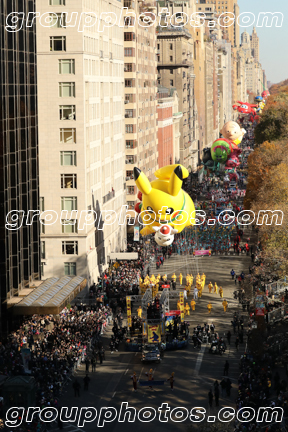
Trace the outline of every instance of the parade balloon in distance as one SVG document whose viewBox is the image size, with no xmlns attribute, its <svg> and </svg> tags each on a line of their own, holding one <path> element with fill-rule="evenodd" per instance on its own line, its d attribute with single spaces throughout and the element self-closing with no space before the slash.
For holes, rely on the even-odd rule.
<svg viewBox="0 0 288 432">
<path fill-rule="evenodd" d="M 180 232 L 187 227 L 195 224 L 195 208 L 193 202 L 190 197 L 182 188 L 183 180 L 189 176 L 188 170 L 183 166 L 179 164 L 165 166 L 156 171 L 154 175 L 158 179 L 150 182 L 144 173 L 138 168 L 134 167 L 134 179 L 137 186 L 142 195 L 142 202 L 140 205 L 142 220 L 144 227 L 141 231 L 142 236 L 155 233 L 155 227 L 160 227 L 168 226 L 175 229 L 169 233 L 165 230 L 156 229 L 157 235 L 155 239 L 160 246 L 167 241 L 169 241 L 167 236 L 174 236 L 175 232 Z"/>
<path fill-rule="evenodd" d="M 223 164 L 225 164 L 228 158 L 232 151 L 232 145 L 230 141 L 224 138 L 220 138 L 213 142 L 213 143 L 211 147 L 211 156 L 214 161 Z"/>
<path fill-rule="evenodd" d="M 236 145 L 240 144 L 246 132 L 246 130 L 240 127 L 239 124 L 233 121 L 229 121 L 223 126 L 220 132 L 226 140 L 228 140 L 232 142 Z"/>
<path fill-rule="evenodd" d="M 255 98 L 255 102 L 261 102 L 263 99 L 263 97 L 261 96 L 256 96 Z"/>
</svg>

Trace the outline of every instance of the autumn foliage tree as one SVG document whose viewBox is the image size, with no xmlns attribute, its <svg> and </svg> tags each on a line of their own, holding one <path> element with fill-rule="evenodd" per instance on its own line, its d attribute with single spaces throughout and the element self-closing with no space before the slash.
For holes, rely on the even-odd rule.
<svg viewBox="0 0 288 432">
<path fill-rule="evenodd" d="M 278 211 L 278 220 L 276 224 L 276 217 L 266 220 L 260 217 L 258 221 L 260 239 L 263 246 L 262 258 L 264 266 L 270 271 L 276 273 L 280 277 L 288 274 L 288 223 L 287 219 L 288 211 L 288 84 L 288 79 L 287 81 L 274 86 L 270 89 L 271 95 L 261 117 L 261 120 L 255 131 L 255 135 L 258 145 L 253 153 L 249 156 L 248 163 L 248 178 L 247 191 L 244 203 L 245 209 L 254 211 L 255 215 L 263 215 L 263 211 Z"/>
</svg>

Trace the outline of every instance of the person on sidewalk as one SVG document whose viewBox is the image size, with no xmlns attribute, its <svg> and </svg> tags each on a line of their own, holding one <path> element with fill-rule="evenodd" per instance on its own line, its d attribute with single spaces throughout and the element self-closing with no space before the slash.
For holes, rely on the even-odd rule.
<svg viewBox="0 0 288 432">
<path fill-rule="evenodd" d="M 212 408 L 213 406 L 213 394 L 211 388 L 208 394 L 208 399 L 209 407 Z"/>
<path fill-rule="evenodd" d="M 80 392 L 81 384 L 79 383 L 77 378 L 76 378 L 73 384 L 74 393 L 75 397 L 80 397 Z"/>
<path fill-rule="evenodd" d="M 231 335 L 230 329 L 227 334 L 227 340 L 230 347 Z"/>
<path fill-rule="evenodd" d="M 138 378 L 135 372 L 133 372 L 133 375 L 131 377 L 133 384 L 133 388 L 135 393 L 137 390 L 137 386 Z"/>
<path fill-rule="evenodd" d="M 226 376 L 228 376 L 229 372 L 229 368 L 230 366 L 228 361 L 227 359 L 224 365 L 224 371 L 223 375 Z"/>
<path fill-rule="evenodd" d="M 174 374 L 176 373 L 172 372 L 171 376 L 166 380 L 170 382 L 171 391 L 174 391 Z"/>
<path fill-rule="evenodd" d="M 88 375 L 87 373 L 83 380 L 84 382 L 84 391 L 88 390 L 90 379 Z"/>
</svg>

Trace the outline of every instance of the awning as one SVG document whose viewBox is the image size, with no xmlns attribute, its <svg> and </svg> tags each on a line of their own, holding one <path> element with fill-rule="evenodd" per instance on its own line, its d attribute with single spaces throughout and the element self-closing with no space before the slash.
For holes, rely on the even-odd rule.
<svg viewBox="0 0 288 432">
<path fill-rule="evenodd" d="M 52 277 L 46 280 L 18 303 L 14 307 L 13 312 L 18 315 L 49 314 L 59 314 L 63 308 L 73 300 L 87 285 L 87 281 L 85 278 L 78 276 L 73 277 L 65 276 L 61 278 Z"/>
</svg>

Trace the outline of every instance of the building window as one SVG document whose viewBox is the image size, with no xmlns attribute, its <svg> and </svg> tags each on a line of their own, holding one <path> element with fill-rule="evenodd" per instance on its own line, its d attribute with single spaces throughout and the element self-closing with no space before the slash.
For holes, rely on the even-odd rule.
<svg viewBox="0 0 288 432">
<path fill-rule="evenodd" d="M 68 188 L 77 189 L 77 174 L 61 174 L 61 188 Z"/>
<path fill-rule="evenodd" d="M 70 128 L 61 128 L 60 131 L 60 143 L 65 144 L 75 144 L 76 142 L 76 129 Z"/>
<path fill-rule="evenodd" d="M 67 220 L 63 219 L 65 220 L 61 220 L 62 228 L 62 233 L 65 234 L 71 234 L 78 233 L 78 227 L 77 220 L 75 219 Z"/>
<path fill-rule="evenodd" d="M 46 211 L 44 209 L 44 197 L 40 197 L 40 211 L 42 212 Z"/>
<path fill-rule="evenodd" d="M 127 189 L 127 194 L 130 195 L 134 195 L 135 194 L 135 190 L 134 186 L 128 186 Z"/>
<path fill-rule="evenodd" d="M 124 55 L 125 57 L 129 56 L 130 57 L 134 57 L 135 55 L 135 49 L 133 48 L 124 48 Z"/>
<path fill-rule="evenodd" d="M 126 140 L 126 149 L 132 149 L 137 147 L 137 141 L 131 140 Z"/>
<path fill-rule="evenodd" d="M 76 263 L 64 263 L 64 274 L 68 276 L 76 276 Z"/>
<path fill-rule="evenodd" d="M 124 66 L 124 72 L 133 72 L 137 69 L 136 68 L 135 64 L 131 63 L 125 63 Z"/>
<path fill-rule="evenodd" d="M 75 60 L 73 59 L 60 59 L 59 62 L 59 74 L 75 74 Z"/>
<path fill-rule="evenodd" d="M 75 97 L 75 82 L 60 82 L 59 85 L 59 97 Z"/>
<path fill-rule="evenodd" d="M 41 234 L 45 234 L 45 220 L 41 220 L 40 223 L 40 228 Z"/>
<path fill-rule="evenodd" d="M 133 78 L 131 79 L 125 79 L 125 87 L 135 87 L 135 79 Z"/>
<path fill-rule="evenodd" d="M 76 109 L 75 105 L 70 105 L 66 106 L 61 106 L 59 107 L 60 113 L 60 120 L 76 120 Z"/>
<path fill-rule="evenodd" d="M 77 166 L 77 164 L 76 151 L 61 151 L 60 154 L 60 162 L 61 166 Z"/>
<path fill-rule="evenodd" d="M 173 86 L 174 85 L 174 81 L 172 80 L 170 80 L 170 86 Z"/>
<path fill-rule="evenodd" d="M 136 116 L 135 110 L 131 109 L 125 109 L 125 118 L 135 118 Z"/>
<path fill-rule="evenodd" d="M 133 177 L 133 171 L 131 170 L 127 170 L 126 173 L 126 179 L 131 179 L 132 181 Z"/>
<path fill-rule="evenodd" d="M 127 201 L 128 208 L 130 209 L 134 209 L 135 203 L 134 201 Z"/>
<path fill-rule="evenodd" d="M 66 28 L 66 15 L 61 13 L 51 13 L 49 17 L 50 17 L 50 27 L 61 28 Z"/>
<path fill-rule="evenodd" d="M 157 44 L 157 49 L 160 50 L 160 44 Z"/>
<path fill-rule="evenodd" d="M 65 210 L 70 211 L 77 210 L 77 197 L 61 197 L 61 210 Z"/>
<path fill-rule="evenodd" d="M 170 69 L 170 74 L 173 74 L 173 69 Z"/>
<path fill-rule="evenodd" d="M 61 37 L 52 36 L 54 37 L 50 37 L 50 51 L 66 51 L 66 37 L 64 36 L 59 36 Z"/>
<path fill-rule="evenodd" d="M 125 94 L 125 101 L 129 102 L 130 103 L 136 102 L 135 101 L 135 95 L 133 94 Z"/>
<path fill-rule="evenodd" d="M 173 61 L 173 56 L 170 56 L 170 61 Z"/>
<path fill-rule="evenodd" d="M 62 244 L 62 254 L 65 255 L 78 255 L 78 241 L 63 241 Z"/>
<path fill-rule="evenodd" d="M 49 0 L 49 5 L 54 6 L 58 6 L 62 5 L 65 6 L 65 1 L 67 0 Z"/>
<path fill-rule="evenodd" d="M 44 275 L 44 263 L 41 262 L 41 277 L 45 276 Z"/>
<path fill-rule="evenodd" d="M 173 50 L 173 45 L 174 44 L 170 43 L 170 50 Z"/>
<path fill-rule="evenodd" d="M 135 33 L 131 32 L 125 32 L 124 35 L 124 41 L 134 41 L 135 39 Z"/>
<path fill-rule="evenodd" d="M 126 125 L 125 126 L 125 133 L 136 133 L 136 125 L 130 124 Z"/>
<path fill-rule="evenodd" d="M 41 259 L 45 259 L 46 255 L 45 250 L 45 241 L 41 241 Z"/>
</svg>

